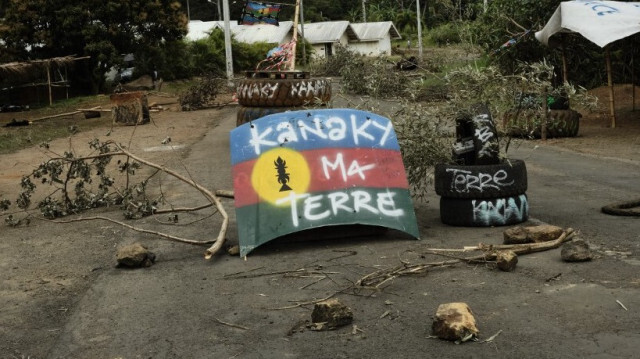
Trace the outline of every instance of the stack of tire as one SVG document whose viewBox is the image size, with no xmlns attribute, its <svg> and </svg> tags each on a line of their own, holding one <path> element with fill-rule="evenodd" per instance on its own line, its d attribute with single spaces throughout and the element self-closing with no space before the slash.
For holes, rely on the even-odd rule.
<svg viewBox="0 0 640 359">
<path fill-rule="evenodd" d="M 310 78 L 308 72 L 285 71 L 281 72 L 271 71 L 261 71 L 257 72 L 248 72 L 247 77 L 238 83 L 236 95 L 240 106 L 237 112 L 237 126 L 267 115 L 281 112 L 306 109 L 323 105 L 329 102 L 331 98 L 331 83 L 328 79 L 320 78 Z"/>
<path fill-rule="evenodd" d="M 456 143 L 453 151 L 457 164 L 439 164 L 435 166 L 434 179 L 436 192 L 440 197 L 440 211 L 441 221 L 446 224 L 456 226 L 488 227 L 517 224 L 528 220 L 529 206 L 526 194 L 527 186 L 527 175 L 525 163 L 519 159 L 500 159 L 498 136 L 495 124 L 486 105 L 475 105 L 469 114 L 459 116 L 456 120 Z"/>
</svg>

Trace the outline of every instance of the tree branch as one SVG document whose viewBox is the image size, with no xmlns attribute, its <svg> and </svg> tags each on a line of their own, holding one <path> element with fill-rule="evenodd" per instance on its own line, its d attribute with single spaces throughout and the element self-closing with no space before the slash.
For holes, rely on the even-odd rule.
<svg viewBox="0 0 640 359">
<path fill-rule="evenodd" d="M 160 170 L 179 179 L 195 188 L 213 203 L 216 207 L 223 219 L 219 233 L 212 246 L 205 251 L 205 258 L 209 259 L 217 252 L 221 249 L 225 241 L 225 237 L 228 226 L 229 218 L 222 204 L 216 195 L 196 182 L 170 169 L 158 164 L 146 160 L 139 157 L 124 149 L 120 146 L 116 145 L 122 153 L 137 161 L 146 165 Z"/>
</svg>

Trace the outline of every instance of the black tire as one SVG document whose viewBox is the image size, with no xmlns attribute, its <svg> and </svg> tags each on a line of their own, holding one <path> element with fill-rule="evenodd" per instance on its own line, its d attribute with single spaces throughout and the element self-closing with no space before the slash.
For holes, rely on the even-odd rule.
<svg viewBox="0 0 640 359">
<path fill-rule="evenodd" d="M 253 107 L 239 106 L 237 113 L 237 117 L 236 126 L 239 126 L 245 123 L 253 121 L 261 117 L 276 113 L 282 113 L 280 112 L 299 110 L 304 108 L 288 107 Z"/>
<path fill-rule="evenodd" d="M 490 111 L 486 105 L 476 105 L 473 111 L 472 123 L 474 128 L 473 137 L 474 146 L 476 150 L 475 163 L 477 165 L 483 165 L 496 164 L 500 162 L 499 153 L 499 142 L 498 135 L 495 124 L 492 118 Z"/>
<path fill-rule="evenodd" d="M 454 157 L 457 163 L 465 165 L 481 165 L 496 164 L 500 162 L 499 153 L 499 141 L 496 127 L 489 110 L 487 106 L 482 104 L 477 104 L 472 107 L 470 112 L 460 114 L 456 119 L 456 137 L 458 142 L 464 142 L 468 139 L 472 140 L 474 145 L 474 149 L 472 153 L 456 153 L 454 150 Z"/>
<path fill-rule="evenodd" d="M 519 112 L 515 111 L 510 111 L 505 114 L 505 118 L 504 125 L 510 135 L 517 137 L 528 137 L 541 138 L 541 124 L 539 118 L 539 111 L 535 110 L 524 110 Z M 570 137 L 577 137 L 579 130 L 579 125 L 581 114 L 574 110 L 551 110 L 549 113 L 549 119 L 547 123 L 547 138 Z M 518 118 L 514 118 L 517 112 Z"/>
<path fill-rule="evenodd" d="M 303 106 L 320 103 L 327 103 L 331 97 L 331 82 L 327 79 L 280 79 L 258 78 L 250 78 L 241 80 L 238 85 L 237 90 L 238 103 L 243 106 L 260 107 L 280 107 Z"/>
<path fill-rule="evenodd" d="M 576 137 L 579 130 L 579 120 L 581 116 L 577 111 L 571 110 L 551 110 L 549 114 L 550 121 L 547 125 L 547 137 L 553 138 L 560 137 Z"/>
<path fill-rule="evenodd" d="M 630 201 L 613 203 L 602 207 L 601 209 L 603 213 L 611 215 L 622 216 L 640 216 L 640 199 Z"/>
<path fill-rule="evenodd" d="M 456 226 L 481 227 L 501 226 L 517 224 L 528 220 L 529 208 L 528 200 L 526 194 L 501 198 L 485 199 L 456 199 L 441 197 L 440 202 L 440 211 L 441 221 L 445 224 Z"/>
<path fill-rule="evenodd" d="M 438 195 L 449 198 L 466 199 L 476 199 L 497 198 L 515 196 L 525 193 L 528 186 L 526 166 L 523 160 L 514 159 L 491 165 L 478 165 L 472 166 L 441 164 L 435 165 L 434 178 L 435 190 Z"/>
</svg>

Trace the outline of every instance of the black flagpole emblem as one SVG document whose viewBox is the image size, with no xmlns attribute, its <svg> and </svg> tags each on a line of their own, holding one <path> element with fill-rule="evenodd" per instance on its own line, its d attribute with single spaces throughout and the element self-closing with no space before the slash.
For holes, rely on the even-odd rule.
<svg viewBox="0 0 640 359">
<path fill-rule="evenodd" d="M 293 190 L 287 184 L 290 180 L 290 174 L 286 172 L 287 167 L 286 162 L 279 156 L 276 161 L 274 161 L 275 168 L 277 171 L 277 175 L 278 183 L 281 183 L 282 185 L 279 191 L 281 192 L 286 191 Z"/>
</svg>

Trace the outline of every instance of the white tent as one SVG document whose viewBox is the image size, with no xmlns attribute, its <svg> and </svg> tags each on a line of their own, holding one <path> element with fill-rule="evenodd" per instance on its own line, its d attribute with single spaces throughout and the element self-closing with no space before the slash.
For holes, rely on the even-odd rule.
<svg viewBox="0 0 640 359">
<path fill-rule="evenodd" d="M 548 46 L 556 46 L 563 43 L 555 41 L 554 35 L 568 33 L 578 33 L 595 44 L 606 49 L 607 70 L 610 93 L 611 126 L 615 128 L 615 114 L 611 68 L 608 44 L 640 32 L 640 2 L 598 1 L 580 0 L 562 2 L 542 30 L 535 33 L 536 39 Z M 567 67 L 563 48 L 563 70 L 566 81 Z"/>
<path fill-rule="evenodd" d="M 549 38 L 555 34 L 563 32 L 577 32 L 600 47 L 604 47 L 608 44 L 634 34 L 640 32 L 640 2 L 596 1 L 577 0 L 573 1 L 562 2 L 543 29 L 535 34 L 536 38 L 545 45 L 549 45 Z"/>
</svg>

